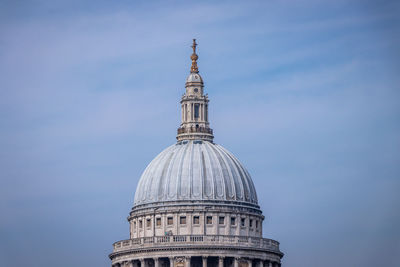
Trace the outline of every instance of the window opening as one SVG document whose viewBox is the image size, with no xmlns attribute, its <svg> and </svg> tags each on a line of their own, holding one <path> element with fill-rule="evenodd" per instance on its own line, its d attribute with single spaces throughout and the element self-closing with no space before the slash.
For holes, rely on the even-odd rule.
<svg viewBox="0 0 400 267">
<path fill-rule="evenodd" d="M 186 224 L 186 216 L 181 216 L 180 219 L 180 224 Z"/>
<path fill-rule="evenodd" d="M 199 118 L 199 104 L 195 104 L 194 109 L 194 116 L 195 118 Z"/>
</svg>

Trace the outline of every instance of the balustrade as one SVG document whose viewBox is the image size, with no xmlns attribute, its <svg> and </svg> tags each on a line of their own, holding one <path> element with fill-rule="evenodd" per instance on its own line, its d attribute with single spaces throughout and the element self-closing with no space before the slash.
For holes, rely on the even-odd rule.
<svg viewBox="0 0 400 267">
<path fill-rule="evenodd" d="M 125 240 L 114 243 L 114 252 L 127 249 L 149 247 L 166 246 L 183 244 L 188 245 L 204 245 L 208 246 L 212 245 L 245 247 L 266 249 L 279 252 L 279 243 L 274 240 L 264 238 L 243 236 L 215 235 L 173 235 L 171 236 L 143 237 Z"/>
</svg>

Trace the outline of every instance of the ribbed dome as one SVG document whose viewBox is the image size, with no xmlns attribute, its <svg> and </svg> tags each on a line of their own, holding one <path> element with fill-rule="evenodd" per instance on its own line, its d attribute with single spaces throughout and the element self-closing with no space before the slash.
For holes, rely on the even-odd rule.
<svg viewBox="0 0 400 267">
<path fill-rule="evenodd" d="M 244 202 L 257 205 L 257 197 L 255 188 L 248 172 L 236 158 L 231 153 L 221 146 L 207 141 L 193 140 L 195 141 L 183 141 L 169 147 L 160 153 L 147 167 L 142 175 L 136 190 L 134 206 L 158 202 L 179 201 L 206 201 L 210 200 L 215 201 Z"/>
<path fill-rule="evenodd" d="M 197 73 L 190 73 L 186 80 L 187 83 L 196 82 L 204 83 L 203 82 L 202 77 Z"/>
</svg>

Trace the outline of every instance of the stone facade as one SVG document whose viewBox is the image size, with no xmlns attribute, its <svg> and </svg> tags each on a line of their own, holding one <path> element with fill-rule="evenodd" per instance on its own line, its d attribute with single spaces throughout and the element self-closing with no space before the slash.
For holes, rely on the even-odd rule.
<svg viewBox="0 0 400 267">
<path fill-rule="evenodd" d="M 213 143 L 213 134 L 208 121 L 208 97 L 203 94 L 203 81 L 198 72 L 195 40 L 193 46 L 191 73 L 186 81 L 186 92 L 182 98 L 182 122 L 178 130 L 178 143 L 165 150 L 150 163 L 140 179 L 135 196 L 135 203 L 128 218 L 130 229 L 130 239 L 115 242 L 110 257 L 113 267 L 280 267 L 283 254 L 279 248 L 279 242 L 263 237 L 262 224 L 264 217 L 258 203 L 255 189 L 250 176 L 243 166 L 231 153 L 220 146 Z"/>
</svg>

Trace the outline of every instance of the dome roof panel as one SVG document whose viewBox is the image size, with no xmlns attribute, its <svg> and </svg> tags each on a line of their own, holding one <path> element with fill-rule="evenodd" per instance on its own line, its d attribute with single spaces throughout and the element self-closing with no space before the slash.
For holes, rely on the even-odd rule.
<svg viewBox="0 0 400 267">
<path fill-rule="evenodd" d="M 207 141 L 195 141 L 183 141 L 169 147 L 160 153 L 147 167 L 143 173 L 138 184 L 135 195 L 134 206 L 159 202 L 178 201 L 190 201 L 195 200 L 241 202 L 257 205 L 257 198 L 255 189 L 250 176 L 242 165 L 231 153 L 221 146 Z"/>
<path fill-rule="evenodd" d="M 186 80 L 187 83 L 197 82 L 199 83 L 203 83 L 202 77 L 197 73 L 190 73 Z"/>
</svg>

